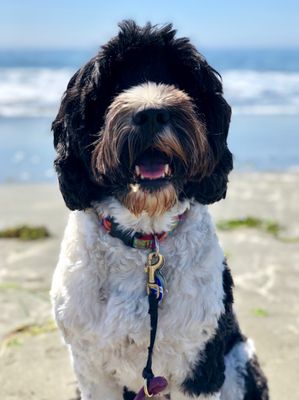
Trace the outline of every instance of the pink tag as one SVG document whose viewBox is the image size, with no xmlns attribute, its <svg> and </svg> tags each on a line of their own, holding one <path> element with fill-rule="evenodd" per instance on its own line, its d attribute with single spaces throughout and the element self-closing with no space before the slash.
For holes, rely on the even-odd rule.
<svg viewBox="0 0 299 400">
<path fill-rule="evenodd" d="M 154 395 L 156 395 L 161 392 L 167 387 L 168 383 L 166 379 L 164 377 L 158 376 L 159 377 L 154 377 L 150 382 L 148 388 L 148 390 L 149 394 Z M 135 400 L 143 400 L 146 398 L 143 387 L 138 393 L 134 399 Z"/>
</svg>

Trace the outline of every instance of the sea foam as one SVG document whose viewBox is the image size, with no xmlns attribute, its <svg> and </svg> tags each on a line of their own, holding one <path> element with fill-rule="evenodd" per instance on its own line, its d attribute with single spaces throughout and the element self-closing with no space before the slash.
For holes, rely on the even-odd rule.
<svg viewBox="0 0 299 400">
<path fill-rule="evenodd" d="M 54 117 L 58 109 L 59 102 L 68 82 L 74 71 L 66 68 L 59 69 L 39 68 L 0 68 L 0 116 L 7 117 Z"/>
<path fill-rule="evenodd" d="M 232 105 L 234 113 L 241 114 L 260 114 L 269 115 L 273 114 L 290 115 L 294 115 L 299 113 L 299 73 L 295 72 L 260 71 L 248 70 L 228 70 L 222 74 L 225 96 Z"/>
<path fill-rule="evenodd" d="M 271 115 L 275 114 L 286 115 L 294 115 L 299 113 L 299 72 L 288 72 L 245 70 L 232 69 L 223 71 L 222 76 L 223 80 L 225 97 L 232 106 L 234 114 L 258 114 Z M 54 118 L 58 110 L 60 99 L 74 70 L 70 68 L 0 68 L 0 117 L 47 117 Z"/>
</svg>

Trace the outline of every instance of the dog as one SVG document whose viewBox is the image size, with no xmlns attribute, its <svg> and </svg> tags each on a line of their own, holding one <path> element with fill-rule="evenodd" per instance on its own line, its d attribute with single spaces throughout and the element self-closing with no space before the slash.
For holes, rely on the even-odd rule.
<svg viewBox="0 0 299 400">
<path fill-rule="evenodd" d="M 160 26 L 148 24 L 142 27 L 130 20 L 121 22 L 119 33 L 100 49 L 98 54 L 74 74 L 68 85 L 52 127 L 57 155 L 55 165 L 63 198 L 71 211 L 62 243 L 58 264 L 54 274 L 51 295 L 56 321 L 69 348 L 83 400 L 133 400 L 143 383 L 142 372 L 146 359 L 152 326 L 148 314 L 149 296 L 158 300 L 159 319 L 153 353 L 153 370 L 168 381 L 163 397 L 173 400 L 199 399 L 212 400 L 269 400 L 267 382 L 258 362 L 252 341 L 242 334 L 233 307 L 233 281 L 206 205 L 225 198 L 229 173 L 233 167 L 232 155 L 226 144 L 232 110 L 224 98 L 220 76 L 186 38 L 178 38 L 171 24 Z M 163 258 L 164 267 L 158 274 L 166 280 L 164 287 L 154 272 L 151 282 L 144 270 L 156 265 L 149 257 Z M 152 395 L 148 385 L 142 395 Z"/>
</svg>

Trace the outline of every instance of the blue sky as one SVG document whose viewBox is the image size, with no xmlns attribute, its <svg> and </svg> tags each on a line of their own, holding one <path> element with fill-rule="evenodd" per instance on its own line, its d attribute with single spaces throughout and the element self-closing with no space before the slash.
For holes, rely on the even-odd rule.
<svg viewBox="0 0 299 400">
<path fill-rule="evenodd" d="M 71 48 L 97 47 L 107 41 L 111 36 L 117 32 L 117 23 L 124 18 L 132 18 L 141 24 L 150 21 L 154 23 L 173 22 L 180 35 L 189 36 L 199 46 L 219 48 L 223 47 L 254 48 L 299 48 L 299 1 L 291 0 L 155 0 L 148 1 L 139 0 L 104 0 L 9 0 L 0 2 L 0 48 Z"/>
</svg>

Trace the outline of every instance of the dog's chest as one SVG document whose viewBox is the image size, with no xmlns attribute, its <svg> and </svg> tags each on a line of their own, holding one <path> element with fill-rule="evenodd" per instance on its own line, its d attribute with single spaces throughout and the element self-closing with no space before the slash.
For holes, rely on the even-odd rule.
<svg viewBox="0 0 299 400">
<path fill-rule="evenodd" d="M 66 275 L 65 286 L 68 299 L 74 298 L 68 307 L 75 307 L 62 317 L 67 319 L 68 315 L 76 315 L 77 320 L 73 334 L 74 341 L 88 357 L 95 370 L 104 368 L 118 379 L 121 384 L 128 385 L 133 389 L 140 384 L 140 376 L 146 360 L 150 331 L 150 321 L 148 313 L 148 301 L 145 289 L 146 276 L 144 268 L 148 251 L 132 249 L 125 246 L 118 240 L 100 231 L 81 249 L 76 248 L 76 254 L 69 254 L 68 261 L 78 267 Z M 215 331 L 218 319 L 223 309 L 223 289 L 222 285 L 223 255 L 208 218 L 198 231 L 178 229 L 175 235 L 161 245 L 160 251 L 165 257 L 165 266 L 163 270 L 166 280 L 166 293 L 159 309 L 159 319 L 153 366 L 156 374 L 172 376 L 177 380 L 184 379 L 183 373 L 188 370 Z M 125 370 L 126 382 L 122 382 Z"/>
<path fill-rule="evenodd" d="M 198 356 L 198 352 L 204 348 L 205 344 L 214 333 L 219 315 L 222 310 L 222 296 L 221 267 L 214 268 L 213 277 L 210 263 L 196 256 L 190 257 L 189 252 L 179 255 L 162 246 L 166 260 L 164 271 L 167 291 L 159 308 L 159 321 L 153 363 L 153 367 L 156 374 L 170 376 L 177 381 L 183 381 L 184 375 Z M 100 368 L 104 365 L 107 372 L 113 375 L 121 384 L 137 390 L 140 383 L 141 374 L 146 362 L 150 333 L 150 319 L 148 313 L 148 301 L 145 290 L 146 277 L 144 267 L 147 252 L 133 254 L 127 249 L 130 258 L 124 263 L 126 256 L 112 251 L 106 256 L 107 280 L 98 288 L 103 295 L 100 306 L 101 310 L 99 321 L 94 325 L 95 329 L 90 337 L 89 347 L 91 351 L 91 355 Z"/>
<path fill-rule="evenodd" d="M 160 317 L 158 339 L 171 335 L 175 332 L 181 336 L 194 329 L 198 332 L 199 325 L 206 327 L 212 324 L 213 316 L 219 312 L 219 305 L 222 301 L 222 268 L 223 255 L 217 242 L 212 243 L 212 239 L 203 241 L 197 232 L 179 235 L 180 232 L 161 246 L 160 252 L 165 256 L 165 265 L 161 270 L 165 278 L 166 284 L 165 296 L 159 308 Z M 101 309 L 99 325 L 101 326 L 101 333 L 102 341 L 115 342 L 129 336 L 129 340 L 138 344 L 147 340 L 149 329 L 148 302 L 145 288 L 147 276 L 144 269 L 149 250 L 137 250 L 123 245 L 118 239 L 112 238 L 106 234 L 105 239 L 109 242 L 109 246 L 104 245 L 105 251 L 102 257 L 97 257 L 98 285 L 98 299 L 95 299 Z M 100 243 L 98 250 L 103 251 Z"/>
</svg>

